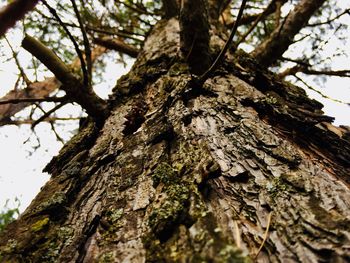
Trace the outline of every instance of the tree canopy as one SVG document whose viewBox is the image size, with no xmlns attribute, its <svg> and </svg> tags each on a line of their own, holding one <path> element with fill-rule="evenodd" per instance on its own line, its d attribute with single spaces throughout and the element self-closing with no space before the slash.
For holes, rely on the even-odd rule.
<svg viewBox="0 0 350 263">
<path fill-rule="evenodd" d="M 18 54 L 20 47 L 12 48 L 12 54 L 6 54 L 9 59 L 13 59 L 18 67 L 18 79 L 13 90 L 1 99 L 0 106 L 1 125 L 24 123 L 36 124 L 41 121 L 54 120 L 50 118 L 58 108 L 68 103 L 77 102 L 91 116 L 105 116 L 104 102 L 94 95 L 93 86 L 98 80 L 98 73 L 104 70 L 104 66 L 99 57 L 111 50 L 119 52 L 116 59 L 123 63 L 125 56 L 136 57 L 149 31 L 156 22 L 164 18 L 180 15 L 187 17 L 186 12 L 191 13 L 192 20 L 183 21 L 181 51 L 193 65 L 202 68 L 194 69 L 194 73 L 203 73 L 215 59 L 219 51 L 209 51 L 208 46 L 210 35 L 207 22 L 198 20 L 198 15 L 208 9 L 210 21 L 216 20 L 223 29 L 221 37 L 226 42 L 241 5 L 241 1 L 209 1 L 205 4 L 199 1 L 192 6 L 192 1 L 183 1 L 183 10 L 179 13 L 179 4 L 175 1 L 130 1 L 43 1 L 27 1 L 25 6 L 19 0 L 3 6 L 0 13 L 2 45 L 11 45 L 4 36 L 5 30 L 10 30 L 8 34 L 22 35 L 22 46 L 34 56 L 33 62 L 23 66 Z M 237 23 L 238 31 L 228 45 L 235 48 L 243 48 L 248 52 L 262 65 L 270 68 L 279 74 L 281 78 L 287 78 L 302 83 L 313 89 L 303 77 L 310 75 L 323 80 L 329 76 L 350 77 L 348 68 L 332 68 L 332 62 L 336 57 L 348 55 L 345 45 L 337 45 L 347 41 L 347 25 L 341 19 L 349 15 L 349 8 L 346 4 L 338 5 L 336 1 L 294 1 L 273 0 L 269 1 L 248 1 L 244 9 L 242 18 Z M 39 120 L 20 120 L 13 117 L 20 110 L 29 106 L 34 107 L 36 111 L 40 111 L 40 103 L 46 101 L 54 102 L 56 106 L 42 112 Z M 60 84 L 54 78 L 38 79 L 25 73 L 44 69 L 39 62 L 55 75 Z M 58 97 L 53 95 L 58 88 L 65 92 L 66 96 Z M 329 48 L 331 39 L 338 42 L 335 48 Z M 81 84 L 90 92 L 80 94 Z M 68 71 L 78 75 L 69 77 Z M 73 86 L 78 88 L 74 90 L 66 89 Z M 16 23 L 16 29 L 10 29 Z"/>
</svg>

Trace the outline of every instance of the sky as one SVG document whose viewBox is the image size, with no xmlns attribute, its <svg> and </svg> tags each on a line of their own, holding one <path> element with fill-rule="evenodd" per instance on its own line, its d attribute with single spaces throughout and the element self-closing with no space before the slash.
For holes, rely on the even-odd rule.
<svg viewBox="0 0 350 263">
<path fill-rule="evenodd" d="M 62 146 L 61 142 L 57 141 L 56 137 L 52 131 L 50 125 L 46 123 L 42 123 L 35 128 L 34 133 L 28 125 L 0 127 L 0 212 L 8 199 L 9 200 L 8 207 L 16 207 L 16 198 L 20 199 L 20 212 L 24 210 L 49 178 L 49 175 L 41 172 L 45 165 L 50 161 L 53 156 L 57 154 Z M 116 53 L 106 60 L 107 66 L 106 71 L 102 77 L 104 81 L 97 85 L 95 90 L 101 97 L 106 98 L 108 93 L 115 84 L 117 79 L 122 75 L 128 72 L 132 64 L 131 59 L 127 64 L 127 68 L 116 62 Z M 307 82 L 315 87 L 319 86 L 322 93 L 335 99 L 350 102 L 350 82 L 348 78 L 331 77 L 321 85 L 313 83 L 313 77 L 308 77 Z M 339 125 L 350 125 L 350 106 L 324 98 L 317 93 L 306 88 L 306 90 L 310 97 L 314 98 L 324 104 L 324 109 L 325 114 L 336 118 L 334 124 Z M 2 96 L 12 88 L 17 78 L 17 69 L 13 61 L 5 61 L 5 59 L 0 57 L 0 96 Z M 76 131 L 78 127 L 77 121 L 71 121 L 69 122 L 59 123 L 56 127 L 57 131 L 63 139 L 67 141 Z M 344 69 L 350 65 L 349 58 L 344 56 L 334 59 L 332 67 L 336 68 Z M 79 106 L 68 105 L 59 110 L 59 115 L 66 116 L 69 114 L 76 116 L 79 111 Z M 350 45 L 335 41 L 330 41 L 329 50 L 343 44 L 347 51 L 350 56 Z M 26 51 L 21 50 L 19 56 L 23 64 L 28 63 L 31 58 Z M 11 41 L 16 49 L 19 47 L 20 39 L 14 35 L 9 34 Z M 39 73 L 39 78 L 48 77 L 48 72 Z M 26 116 L 30 113 L 28 109 L 20 113 L 21 116 Z M 6 53 L 10 50 L 4 46 L 1 50 Z M 350 24 L 350 19 L 346 17 L 344 23 Z M 52 104 L 47 103 L 45 107 L 52 108 Z M 298 49 L 294 49 L 287 52 L 298 52 Z M 346 1 L 339 1 L 341 6 Z M 40 137 L 40 142 L 36 139 Z"/>
</svg>

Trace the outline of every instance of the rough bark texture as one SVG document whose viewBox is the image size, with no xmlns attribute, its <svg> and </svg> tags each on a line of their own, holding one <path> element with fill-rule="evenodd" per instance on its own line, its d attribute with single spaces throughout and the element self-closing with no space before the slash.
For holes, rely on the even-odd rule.
<svg viewBox="0 0 350 263">
<path fill-rule="evenodd" d="M 271 36 L 264 41 L 256 48 L 252 54 L 262 66 L 268 67 L 275 63 L 288 48 L 293 42 L 295 35 L 303 28 L 310 18 L 322 5 L 327 0 L 301 0 L 290 13 L 289 13 L 284 22 L 272 32 Z"/>
<path fill-rule="evenodd" d="M 89 122 L 62 150 L 45 169 L 53 176 L 29 207 L 0 237 L 0 254 L 3 261 L 20 262 L 250 262 L 255 256 L 269 227 L 268 237 L 258 257 L 257 262 L 348 262 L 350 258 L 350 193 L 349 189 L 350 145 L 347 135 L 329 123 L 331 118 L 322 115 L 320 104 L 307 98 L 304 91 L 294 86 L 279 81 L 272 75 L 262 70 L 245 54 L 239 54 L 218 70 L 213 78 L 207 80 L 203 87 L 199 87 L 192 81 L 187 67 L 177 61 L 176 53 L 179 42 L 177 21 L 173 19 L 158 24 L 148 38 L 131 72 L 119 80 L 111 100 L 113 111 L 101 129 Z"/>
</svg>

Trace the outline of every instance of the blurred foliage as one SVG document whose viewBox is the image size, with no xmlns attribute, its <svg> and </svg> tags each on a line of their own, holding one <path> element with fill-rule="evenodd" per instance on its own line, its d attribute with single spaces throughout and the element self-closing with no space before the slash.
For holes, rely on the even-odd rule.
<svg viewBox="0 0 350 263">
<path fill-rule="evenodd" d="M 17 218 L 19 215 L 19 209 L 20 203 L 19 199 L 15 198 L 15 202 L 16 204 L 14 208 L 9 208 L 8 206 L 9 200 L 7 200 L 4 207 L 0 212 L 0 232 L 2 232 L 6 225 L 7 225 Z"/>
</svg>

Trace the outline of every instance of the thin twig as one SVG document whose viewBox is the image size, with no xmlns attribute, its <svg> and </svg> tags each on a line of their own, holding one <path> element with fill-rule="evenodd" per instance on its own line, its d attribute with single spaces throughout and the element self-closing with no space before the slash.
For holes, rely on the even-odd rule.
<svg viewBox="0 0 350 263">
<path fill-rule="evenodd" d="M 329 24 L 339 18 L 345 14 L 346 14 L 350 15 L 350 9 L 347 9 L 345 10 L 341 13 L 333 18 L 330 19 L 326 21 L 317 23 L 307 24 L 308 27 L 313 27 L 323 25 L 325 24 Z"/>
<path fill-rule="evenodd" d="M 17 125 L 30 124 L 30 125 L 34 123 L 35 121 L 36 120 L 28 119 L 18 119 L 16 120 L 10 120 L 2 121 L 2 123 L 4 123 L 7 125 Z M 49 117 L 45 119 L 41 122 L 47 122 L 64 121 L 74 121 L 82 119 L 79 117 Z"/>
<path fill-rule="evenodd" d="M 55 97 L 37 98 L 23 98 L 4 100 L 0 100 L 0 105 L 7 104 L 11 104 L 26 103 L 43 102 L 63 102 L 67 100 L 67 97 L 63 96 L 65 97 Z"/>
<path fill-rule="evenodd" d="M 43 121 L 44 120 L 60 108 L 67 104 L 66 102 L 63 102 L 59 104 L 55 106 L 55 107 L 50 110 L 46 112 L 44 110 L 44 113 L 40 118 L 33 122 L 32 126 L 31 124 L 31 129 L 34 129 L 36 125 Z M 41 108 L 40 106 L 39 108 Z"/>
<path fill-rule="evenodd" d="M 34 124 L 31 125 L 31 129 L 34 131 L 35 126 L 41 122 L 46 120 L 49 115 L 50 115 L 50 111 L 52 111 L 51 113 L 55 111 L 59 108 L 60 105 L 60 107 L 64 105 L 66 105 L 62 103 L 62 104 L 57 105 L 56 107 L 51 110 L 48 112 L 47 112 L 39 105 L 36 106 L 45 114 L 42 117 L 32 123 Z M 49 123 L 53 132 L 55 135 L 57 140 L 61 142 L 63 144 L 65 143 L 63 139 L 61 138 L 57 132 L 53 123 L 53 121 L 49 121 Z M 43 119 L 42 119 L 45 115 L 46 117 Z M 43 120 L 40 120 L 41 119 Z"/>
<path fill-rule="evenodd" d="M 202 74 L 199 78 L 199 81 L 202 82 L 206 80 L 211 72 L 215 70 L 219 65 L 229 47 L 237 30 L 239 23 L 240 20 L 242 16 L 247 0 L 242 0 L 241 7 L 240 7 L 238 15 L 234 24 L 230 35 L 223 48 L 219 54 L 216 59 L 206 72 Z"/>
<path fill-rule="evenodd" d="M 302 65 L 307 67 L 311 66 L 311 64 L 300 59 L 291 59 L 293 58 L 283 57 L 282 55 L 281 60 L 292 62 L 300 65 Z"/>
<path fill-rule="evenodd" d="M 81 68 L 83 73 L 84 79 L 87 78 L 88 74 L 86 67 L 84 58 L 82 53 L 75 39 L 70 32 L 61 19 L 58 15 L 55 9 L 50 6 L 46 1 L 47 0 L 42 0 L 42 1 L 44 4 L 49 10 L 51 14 L 52 14 L 62 27 L 70 39 L 74 46 L 77 54 L 80 60 L 81 64 Z"/>
<path fill-rule="evenodd" d="M 317 90 L 308 84 L 306 82 L 296 75 L 293 75 L 294 77 L 302 83 L 309 89 L 317 93 L 322 97 L 326 99 L 332 100 L 332 101 L 343 104 L 350 105 L 350 103 L 349 103 L 335 99 L 326 95 L 325 95 L 321 92 Z"/>
<path fill-rule="evenodd" d="M 18 59 L 18 53 L 14 51 L 14 50 L 11 44 L 8 40 L 6 36 L 4 36 L 4 38 L 10 48 L 14 59 L 18 69 L 19 70 L 22 77 L 27 86 L 28 86 L 32 83 L 31 82 L 25 73 Z"/>
<path fill-rule="evenodd" d="M 61 142 L 63 146 L 65 143 L 65 141 L 61 138 L 56 130 L 55 126 L 53 121 L 49 121 L 49 123 L 54 134 L 55 134 L 57 141 Z"/>
<path fill-rule="evenodd" d="M 271 224 L 272 214 L 273 212 L 271 211 L 268 216 L 267 226 L 266 229 L 263 240 L 254 258 L 254 262 L 256 260 L 264 245 L 268 237 L 269 229 Z"/>
<path fill-rule="evenodd" d="M 85 55 L 87 66 L 87 76 L 84 75 L 84 81 L 83 79 L 84 86 L 89 87 L 90 87 L 91 83 L 92 73 L 92 69 L 91 52 L 89 40 L 87 36 L 86 30 L 84 24 L 83 18 L 81 17 L 75 1 L 76 0 L 71 0 L 72 5 L 78 21 L 82 33 L 84 46 L 85 51 Z"/>
<path fill-rule="evenodd" d="M 245 41 L 247 37 L 254 29 L 261 20 L 262 18 L 266 16 L 266 15 L 269 11 L 270 10 L 270 6 L 276 1 L 272 0 L 269 4 L 264 10 L 264 11 L 259 14 L 259 16 L 258 16 L 250 27 L 243 35 L 235 45 L 236 48 L 243 42 Z"/>
<path fill-rule="evenodd" d="M 85 27 L 87 31 L 91 31 L 93 32 L 100 33 L 108 35 L 115 35 L 117 36 L 131 39 L 135 41 L 141 42 L 143 41 L 131 35 L 145 37 L 144 34 L 129 32 L 125 30 L 118 30 L 113 28 L 113 30 L 103 29 L 94 27 L 90 25 L 86 25 Z M 44 14 L 40 11 L 38 10 L 34 10 L 38 13 L 44 18 L 48 20 L 54 25 L 61 25 L 56 18 L 49 17 Z M 73 23 L 63 22 L 63 24 L 67 27 L 79 28 L 79 26 Z"/>
</svg>

